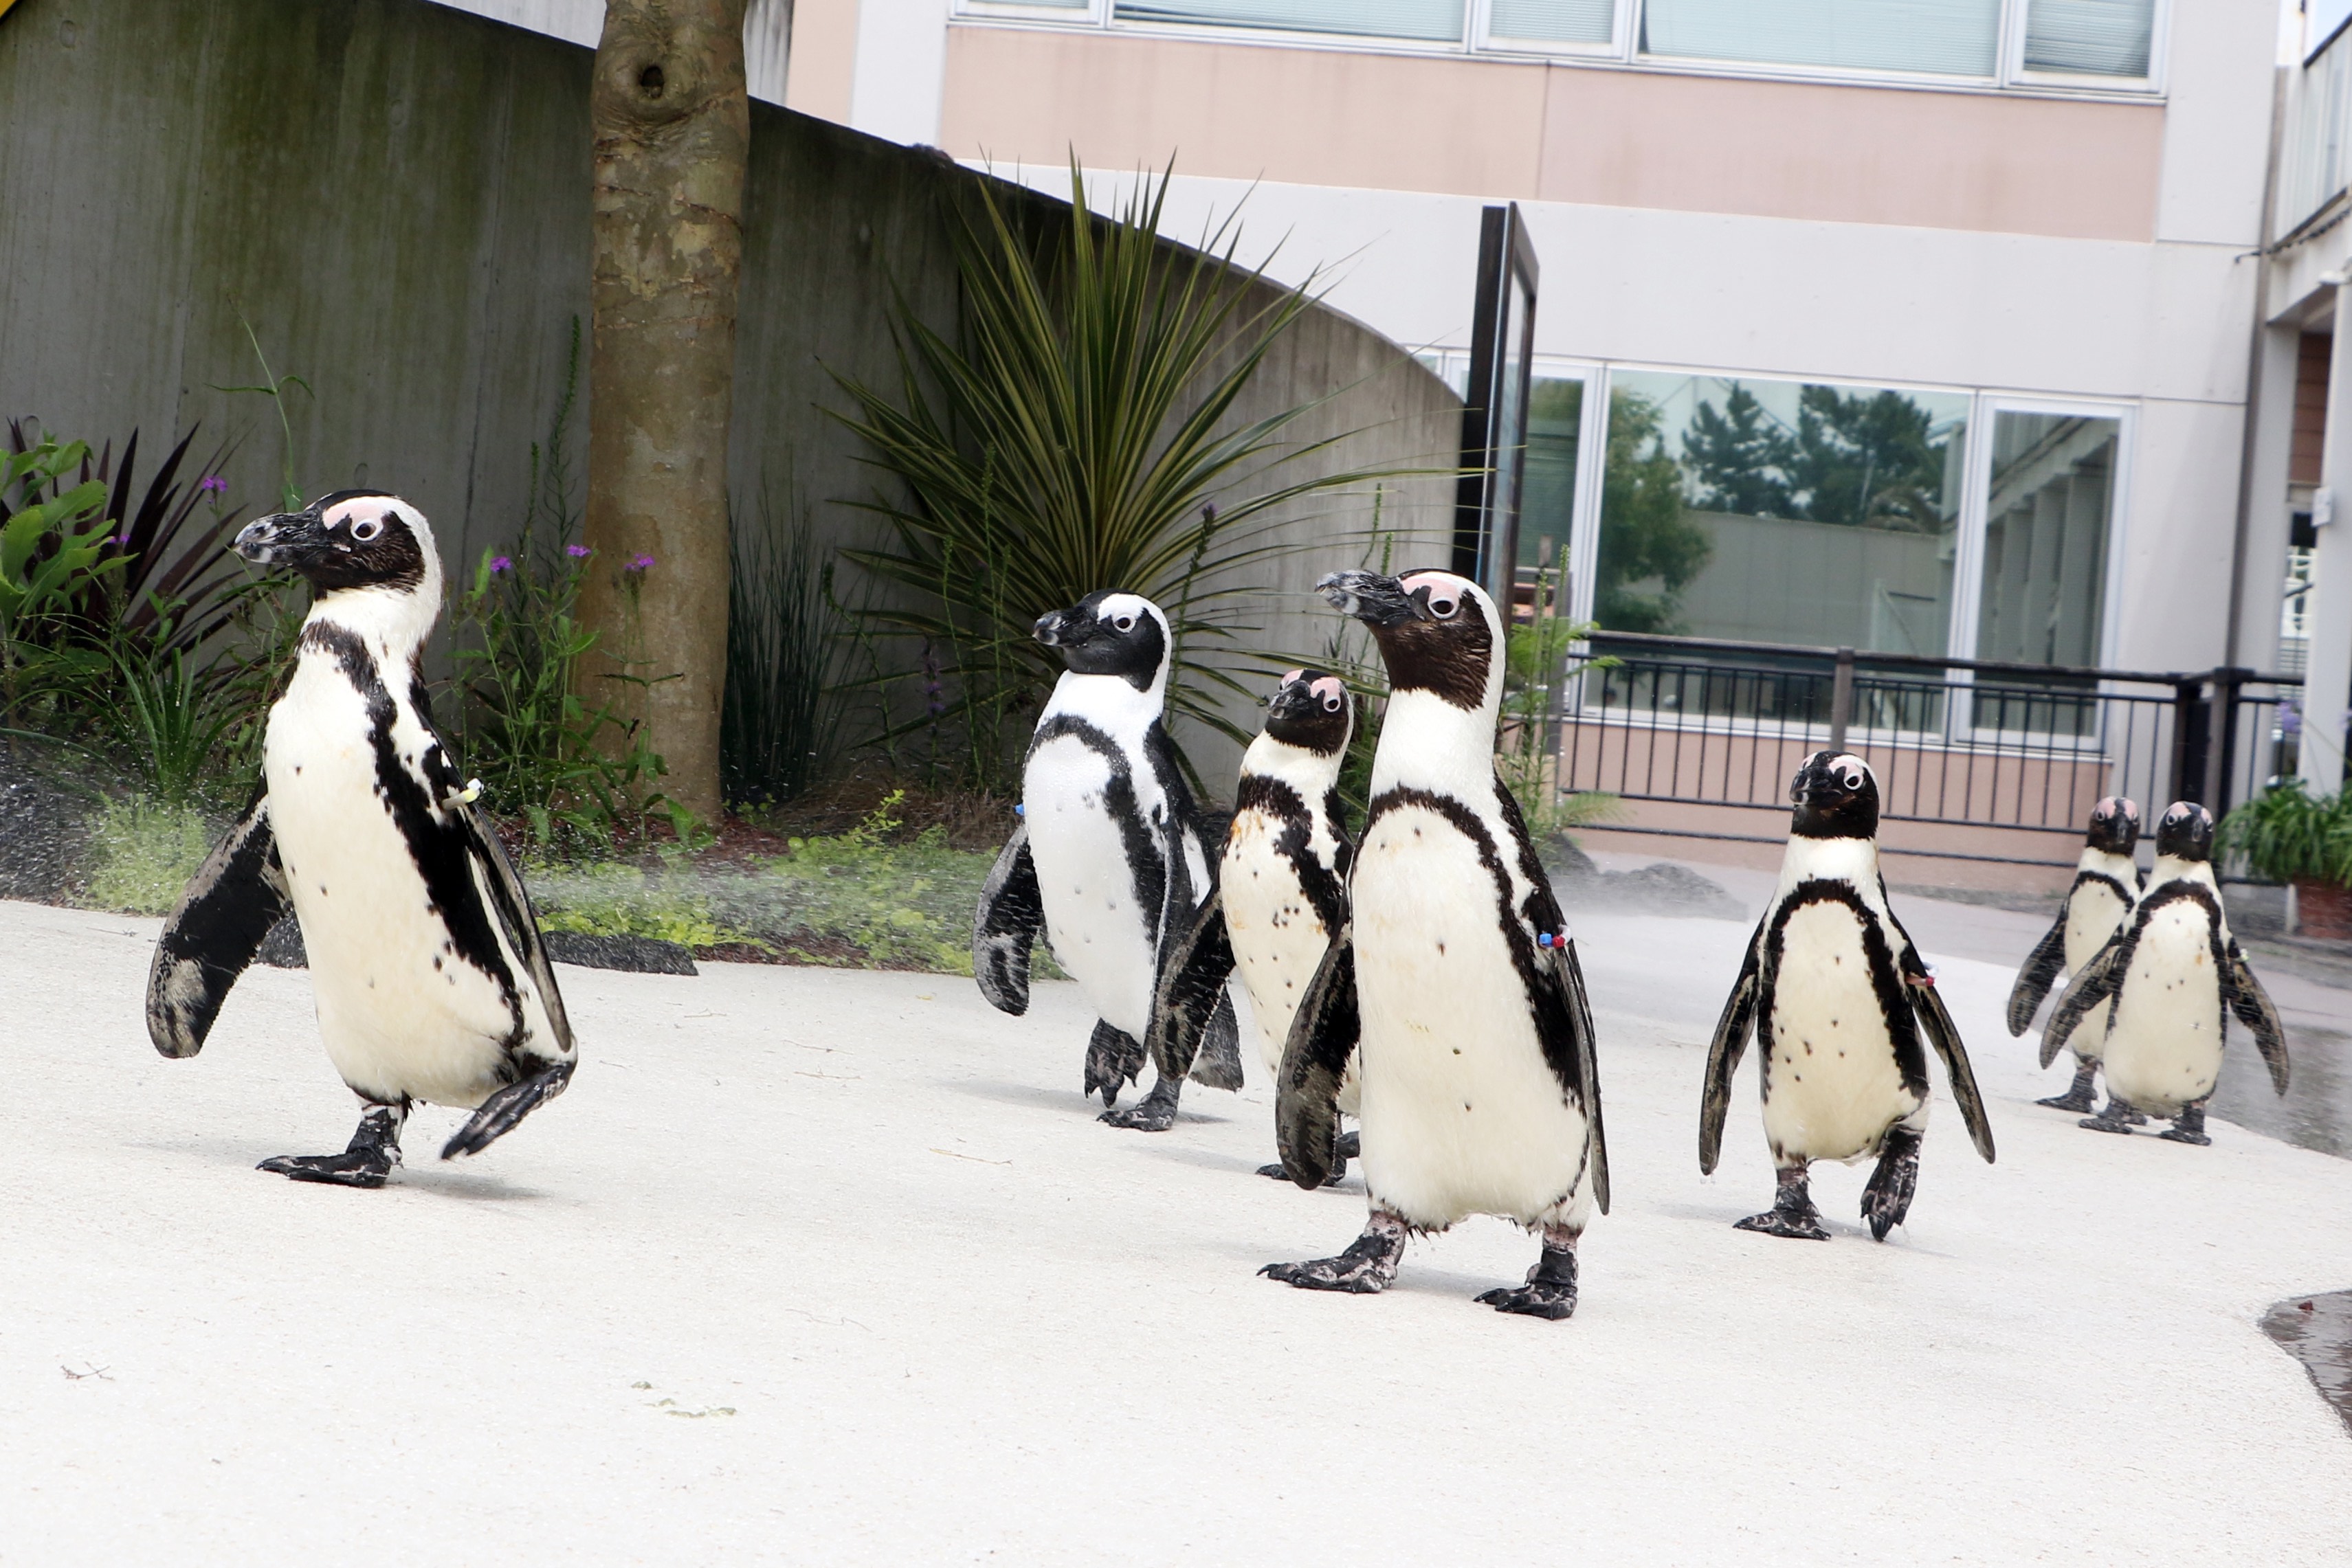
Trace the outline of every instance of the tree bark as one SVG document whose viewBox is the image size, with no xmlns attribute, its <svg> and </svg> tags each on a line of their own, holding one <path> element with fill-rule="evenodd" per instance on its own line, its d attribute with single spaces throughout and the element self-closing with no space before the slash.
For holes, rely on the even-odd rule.
<svg viewBox="0 0 2352 1568">
<path fill-rule="evenodd" d="M 608 0 L 591 98 L 593 167 L 589 483 L 583 541 L 591 549 L 579 612 L 599 639 L 579 673 L 583 699 L 637 721 L 669 770 L 661 786 L 671 800 L 709 821 L 720 810 L 719 738 L 729 604 L 727 470 L 749 122 L 742 38 L 748 0 Z"/>
</svg>

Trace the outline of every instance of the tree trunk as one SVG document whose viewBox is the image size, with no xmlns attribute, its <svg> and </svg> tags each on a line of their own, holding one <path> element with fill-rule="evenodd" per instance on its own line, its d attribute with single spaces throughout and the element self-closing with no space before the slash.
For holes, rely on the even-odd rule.
<svg viewBox="0 0 2352 1568">
<path fill-rule="evenodd" d="M 580 601 L 582 618 L 599 636 L 579 675 L 583 699 L 637 721 L 669 770 L 662 787 L 670 799 L 709 821 L 719 812 L 719 732 L 730 601 L 727 468 L 749 121 L 742 37 L 747 0 L 608 0 L 593 89 L 593 180 L 589 483 L 583 542 L 593 550 Z"/>
</svg>

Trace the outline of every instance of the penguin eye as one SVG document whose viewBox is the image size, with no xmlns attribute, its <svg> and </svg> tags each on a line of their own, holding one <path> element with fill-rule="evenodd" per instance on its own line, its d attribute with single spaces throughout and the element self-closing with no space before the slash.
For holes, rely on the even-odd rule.
<svg viewBox="0 0 2352 1568">
<path fill-rule="evenodd" d="M 1452 619 L 1458 610 L 1458 603 L 1453 598 L 1433 597 L 1429 602 L 1431 612 L 1440 620 Z"/>
<path fill-rule="evenodd" d="M 1136 624 L 1135 618 L 1131 615 L 1121 614 L 1114 619 L 1113 623 L 1115 630 L 1121 633 L 1131 632 Z"/>
<path fill-rule="evenodd" d="M 1322 705 L 1326 712 L 1339 712 L 1342 705 L 1340 698 L 1336 695 L 1327 695 L 1322 700 Z"/>
<path fill-rule="evenodd" d="M 351 527 L 352 537 L 358 542 L 369 542 L 379 537 L 383 530 L 383 523 L 378 519 L 369 518 L 356 521 Z"/>
<path fill-rule="evenodd" d="M 1862 787 L 1863 778 L 1859 772 L 1850 769 L 1842 773 L 1842 781 L 1847 789 L 1857 789 Z"/>
</svg>

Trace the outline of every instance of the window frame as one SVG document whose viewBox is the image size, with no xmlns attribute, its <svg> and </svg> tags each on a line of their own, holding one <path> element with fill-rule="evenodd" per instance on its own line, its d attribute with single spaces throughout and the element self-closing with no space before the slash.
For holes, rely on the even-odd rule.
<svg viewBox="0 0 2352 1568">
<path fill-rule="evenodd" d="M 2119 78 L 2064 72 L 2029 70 L 2023 63 L 2028 12 L 2034 0 L 2004 0 L 2004 17 L 1999 60 L 2001 87 L 2079 91 L 2134 100 L 2164 96 L 2167 79 L 2169 35 L 2174 0 L 2152 0 L 2149 55 L 2147 75 L 2139 78 Z"/>
<path fill-rule="evenodd" d="M 1474 57 L 1495 56 L 1624 64 L 1632 58 L 1632 43 L 1642 0 L 1613 0 L 1611 41 L 1600 44 L 1509 37 L 1497 40 L 1492 31 L 1493 0 L 1469 0 L 1469 14 L 1465 26 L 1466 53 Z"/>
</svg>

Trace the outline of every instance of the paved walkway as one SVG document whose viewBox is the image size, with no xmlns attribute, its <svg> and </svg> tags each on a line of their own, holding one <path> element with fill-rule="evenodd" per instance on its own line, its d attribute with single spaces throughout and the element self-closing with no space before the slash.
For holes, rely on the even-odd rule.
<svg viewBox="0 0 2352 1568">
<path fill-rule="evenodd" d="M 0 904 L 11 998 L 0 1076 L 0 1543 L 2 1562 L 930 1563 L 2328 1563 L 2352 1557 L 2352 1438 L 2256 1322 L 2282 1296 L 2352 1284 L 2352 1172 L 2341 1162 L 2221 1123 L 2210 1150 L 2095 1135 L 2025 1103 L 2047 1082 L 1997 1022 L 2007 967 L 1945 953 L 1943 979 L 1989 1094 L 2002 1158 L 1987 1168 L 1939 1105 L 1911 1224 L 1880 1248 L 1852 1219 L 1864 1169 L 1819 1174 L 1832 1243 L 1786 1243 L 1731 1229 L 1771 1188 L 1748 1087 L 1716 1180 L 1695 1169 L 1703 1041 L 1747 931 L 1734 921 L 1592 915 L 1578 926 L 1600 1011 L 1618 1207 L 1588 1236 L 1580 1312 L 1560 1325 L 1498 1316 L 1467 1299 L 1525 1270 L 1532 1243 L 1490 1220 L 1412 1247 L 1397 1290 L 1373 1300 L 1297 1293 L 1253 1277 L 1257 1264 L 1337 1249 L 1361 1222 L 1360 1189 L 1307 1195 L 1249 1174 L 1270 1152 L 1266 1092 L 1192 1095 L 1192 1115 L 1157 1137 L 1098 1126 L 1076 1095 L 1087 1019 L 1071 988 L 1045 986 L 1029 1019 L 1003 1019 L 950 977 L 712 966 L 698 979 L 564 972 L 586 1059 L 572 1091 L 480 1160 L 451 1167 L 430 1157 L 457 1113 L 419 1113 L 411 1167 L 379 1194 L 295 1186 L 251 1170 L 262 1155 L 339 1147 L 354 1111 L 318 1050 L 302 973 L 249 976 L 201 1059 L 165 1062 L 147 1047 L 138 1011 L 152 922 Z"/>
</svg>

